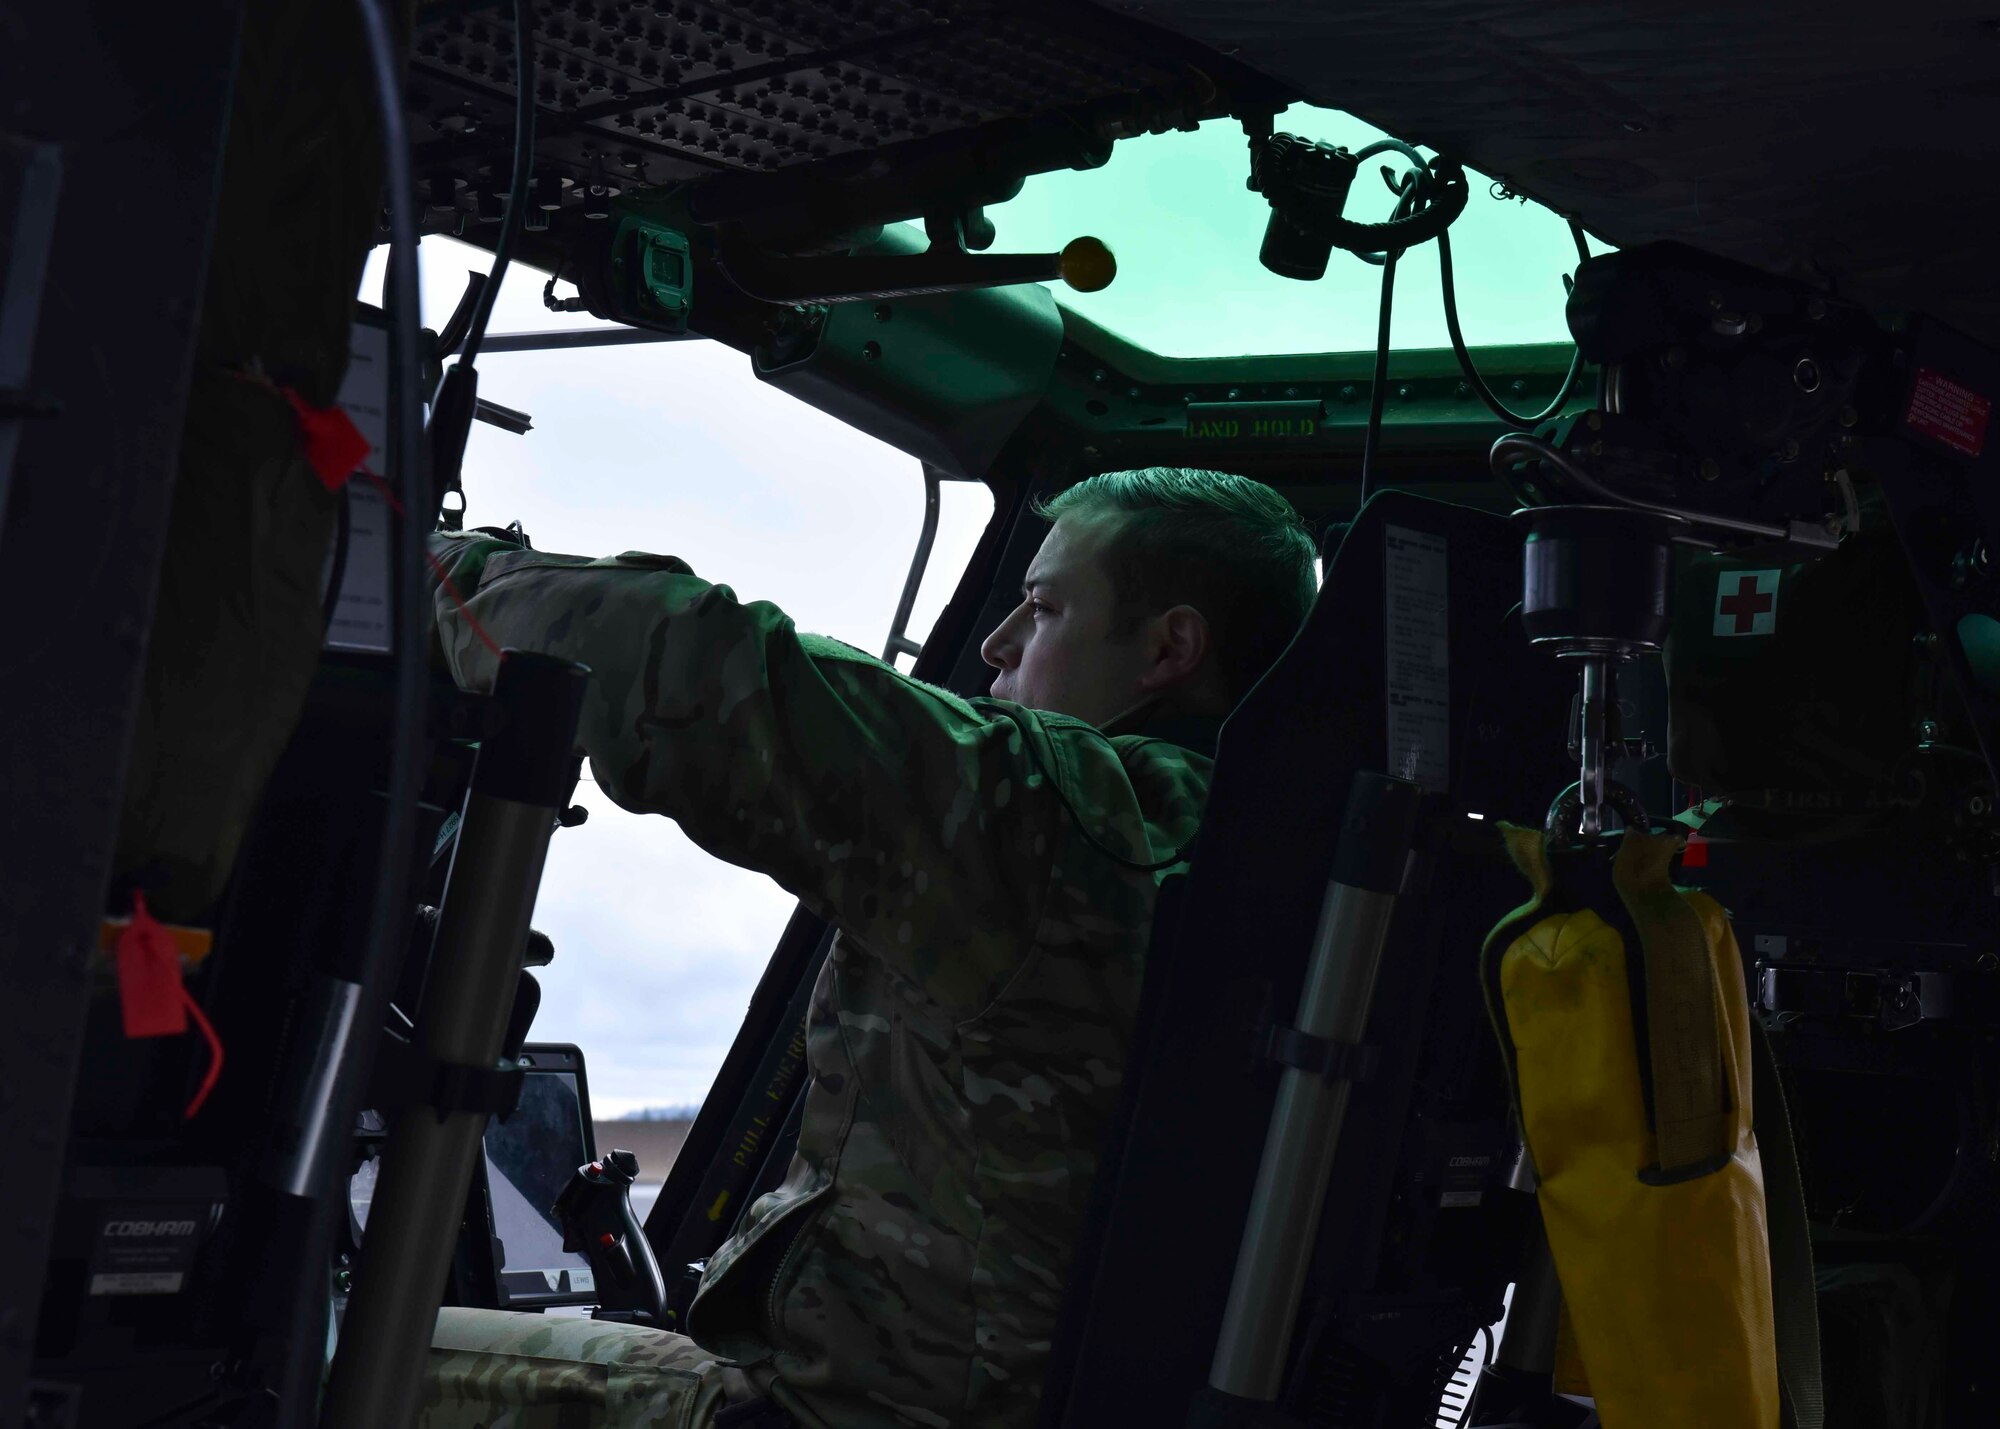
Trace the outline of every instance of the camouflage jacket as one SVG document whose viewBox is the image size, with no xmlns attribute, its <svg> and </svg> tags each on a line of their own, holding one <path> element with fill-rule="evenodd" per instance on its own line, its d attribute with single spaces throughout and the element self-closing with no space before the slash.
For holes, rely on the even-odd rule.
<svg viewBox="0 0 2000 1429">
<path fill-rule="evenodd" d="M 796 632 L 783 612 L 697 579 L 679 561 L 633 554 L 595 562 L 511 550 L 482 562 L 478 541 L 442 542 L 471 610 L 498 643 L 576 658 L 596 671 L 580 734 L 598 784 L 623 807 L 667 813 L 713 855 L 767 873 L 842 930 L 816 987 L 809 1024 L 810 1089 L 796 1156 L 781 1187 L 751 1205 L 740 1232 L 711 1259 L 688 1328 L 701 1345 L 738 1362 L 803 1424 L 845 1429 L 890 1425 L 1030 1426 L 1105 1124 L 1120 1094 L 1158 881 L 1196 831 L 1212 760 L 1164 738 L 1107 735 L 1080 721 L 999 701 L 958 699 L 837 642 Z M 484 688 L 495 662 L 447 597 L 439 598 L 440 640 L 461 683 Z"/>
</svg>

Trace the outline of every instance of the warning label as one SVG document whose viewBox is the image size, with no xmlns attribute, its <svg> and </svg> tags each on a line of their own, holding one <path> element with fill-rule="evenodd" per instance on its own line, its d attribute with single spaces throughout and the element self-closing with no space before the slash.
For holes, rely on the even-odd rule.
<svg viewBox="0 0 2000 1429">
<path fill-rule="evenodd" d="M 1982 453 L 1992 410 L 1991 399 L 1948 378 L 1931 368 L 1918 368 L 1905 421 L 1913 429 L 1965 455 L 1975 458 Z"/>
<path fill-rule="evenodd" d="M 193 1262 L 211 1207 L 206 1203 L 150 1203 L 114 1206 L 104 1212 L 90 1264 L 89 1295 L 173 1294 L 181 1290 Z"/>
<path fill-rule="evenodd" d="M 1433 791 L 1447 788 L 1450 728 L 1447 551 L 1445 538 L 1430 533 L 1391 526 L 1385 528 L 1386 695 L 1389 772 Z"/>
</svg>

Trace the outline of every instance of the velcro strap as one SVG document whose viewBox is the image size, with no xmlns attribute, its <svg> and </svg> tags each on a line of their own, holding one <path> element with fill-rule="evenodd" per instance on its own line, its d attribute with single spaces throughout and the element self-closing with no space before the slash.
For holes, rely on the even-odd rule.
<svg viewBox="0 0 2000 1429">
<path fill-rule="evenodd" d="M 371 1109 L 384 1110 L 418 1104 L 429 1106 L 441 1121 L 452 1113 L 471 1112 L 508 1118 L 518 1105 L 526 1072 L 519 1066 L 507 1062 L 488 1067 L 434 1061 L 411 1044 L 394 1037 L 385 1037 L 370 1088 Z"/>
<path fill-rule="evenodd" d="M 1711 1173 L 1728 1164 L 1736 1143 L 1726 1076 L 1719 991 L 1706 931 L 1699 916 L 1670 884 L 1667 868 L 1680 839 L 1628 834 L 1621 843 L 1614 867 L 1614 884 L 1640 938 L 1658 1161 L 1641 1176 L 1652 1184 L 1669 1184 Z"/>
<path fill-rule="evenodd" d="M 477 1112 L 507 1118 L 517 1107 L 523 1088 L 525 1071 L 515 1064 L 486 1067 L 441 1062 L 435 1063 L 429 1102 L 441 1121 L 451 1112 Z"/>
<path fill-rule="evenodd" d="M 1374 1076 L 1380 1061 L 1380 1048 L 1375 1046 L 1342 1042 L 1305 1033 L 1295 1028 L 1274 1025 L 1267 1031 L 1263 1053 L 1267 1060 L 1314 1074 L 1329 1082 L 1345 1081 L 1355 1083 L 1365 1082 Z"/>
</svg>

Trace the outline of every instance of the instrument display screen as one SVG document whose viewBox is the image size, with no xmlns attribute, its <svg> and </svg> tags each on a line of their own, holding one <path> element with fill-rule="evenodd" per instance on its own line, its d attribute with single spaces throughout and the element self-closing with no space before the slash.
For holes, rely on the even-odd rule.
<svg viewBox="0 0 2000 1429">
<path fill-rule="evenodd" d="M 492 1118 L 484 1138 L 484 1170 L 498 1300 L 503 1307 L 598 1303 L 593 1274 L 584 1255 L 563 1250 L 563 1236 L 552 1206 L 576 1169 L 594 1158 L 594 1144 L 580 1051 L 569 1046 L 531 1044 L 522 1051 L 525 1075 L 519 1106 L 508 1119 Z"/>
</svg>

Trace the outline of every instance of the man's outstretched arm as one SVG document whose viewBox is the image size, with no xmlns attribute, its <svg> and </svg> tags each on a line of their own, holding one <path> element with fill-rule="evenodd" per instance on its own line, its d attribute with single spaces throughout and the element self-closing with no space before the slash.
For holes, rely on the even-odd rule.
<svg viewBox="0 0 2000 1429">
<path fill-rule="evenodd" d="M 669 814 L 709 853 L 768 874 L 874 951 L 916 976 L 939 1002 L 966 1015 L 991 1001 L 1013 972 L 1040 910 L 1061 808 L 1042 772 L 1052 766 L 1040 727 L 985 713 L 835 641 L 798 633 L 785 613 L 766 603 L 744 604 L 673 559 L 634 554 L 594 561 L 527 551 L 475 538 L 441 539 L 435 548 L 468 610 L 498 646 L 540 651 L 583 662 L 595 672 L 579 733 L 598 785 L 623 808 Z M 497 662 L 450 594 L 438 591 L 439 638 L 455 678 L 467 688 L 489 689 Z"/>
</svg>

